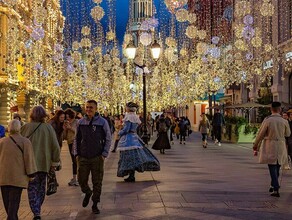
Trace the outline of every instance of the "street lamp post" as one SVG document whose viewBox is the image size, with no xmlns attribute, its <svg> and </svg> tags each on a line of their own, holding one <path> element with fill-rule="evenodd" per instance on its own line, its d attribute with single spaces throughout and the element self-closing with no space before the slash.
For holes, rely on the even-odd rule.
<svg viewBox="0 0 292 220">
<path fill-rule="evenodd" d="M 143 76 L 143 121 L 144 119 L 143 128 L 143 133 L 142 137 L 141 137 L 144 142 L 144 143 L 148 144 L 149 138 L 149 137 L 147 133 L 147 109 L 146 86 L 146 76 L 145 67 L 147 67 L 143 64 L 142 66 L 137 64 L 138 63 L 133 63 L 137 66 L 142 69 L 143 73 L 142 78 Z M 154 60 L 156 60 L 159 58 L 161 49 L 160 45 L 158 44 L 156 40 L 155 40 L 153 44 L 151 46 L 151 53 Z M 127 46 L 126 51 L 126 53 L 129 59 L 134 59 L 136 55 L 136 48 L 132 42 Z"/>
</svg>

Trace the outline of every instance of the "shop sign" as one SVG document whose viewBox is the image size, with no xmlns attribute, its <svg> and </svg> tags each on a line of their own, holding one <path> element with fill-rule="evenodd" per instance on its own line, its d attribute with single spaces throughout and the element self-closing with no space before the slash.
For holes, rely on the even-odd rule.
<svg viewBox="0 0 292 220">
<path fill-rule="evenodd" d="M 292 52 L 288 52 L 288 54 L 287 52 L 285 56 L 287 62 L 288 61 L 292 59 Z"/>
<path fill-rule="evenodd" d="M 273 60 L 271 60 L 273 59 L 269 60 L 265 62 L 264 61 L 263 68 L 265 70 L 269 69 L 273 67 Z"/>
</svg>

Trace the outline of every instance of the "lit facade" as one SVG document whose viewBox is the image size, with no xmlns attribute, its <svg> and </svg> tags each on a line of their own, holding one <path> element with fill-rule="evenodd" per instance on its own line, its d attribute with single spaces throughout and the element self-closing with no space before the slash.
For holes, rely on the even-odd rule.
<svg viewBox="0 0 292 220">
<path fill-rule="evenodd" d="M 28 113 L 34 104 L 43 104 L 47 109 L 52 108 L 53 90 L 53 79 L 57 72 L 56 64 L 52 59 L 54 48 L 57 42 L 62 42 L 62 35 L 64 19 L 60 11 L 59 1 L 55 0 L 22 0 L 20 1 L 15 1 L 14 5 L 2 2 L 0 4 L 0 63 L 1 67 L 0 72 L 0 88 L 1 92 L 0 99 L 0 123 L 6 126 L 11 117 L 14 112 L 18 112 L 24 119 L 28 117 Z M 38 63 L 40 68 L 36 69 Z"/>
</svg>

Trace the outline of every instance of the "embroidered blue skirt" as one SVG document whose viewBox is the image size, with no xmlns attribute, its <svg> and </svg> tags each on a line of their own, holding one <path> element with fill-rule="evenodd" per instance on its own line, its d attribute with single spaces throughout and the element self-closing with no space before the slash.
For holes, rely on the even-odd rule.
<svg viewBox="0 0 292 220">
<path fill-rule="evenodd" d="M 117 176 L 119 177 L 123 177 L 129 175 L 131 171 L 136 171 L 140 172 L 149 171 L 159 171 L 160 169 L 160 164 L 158 160 L 147 147 L 143 147 L 142 148 L 120 151 L 120 159 L 118 163 L 118 167 Z"/>
</svg>

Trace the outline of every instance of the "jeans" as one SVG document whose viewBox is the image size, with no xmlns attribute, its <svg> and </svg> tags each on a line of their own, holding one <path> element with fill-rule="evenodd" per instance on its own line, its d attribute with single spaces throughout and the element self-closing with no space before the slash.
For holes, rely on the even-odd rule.
<svg viewBox="0 0 292 220">
<path fill-rule="evenodd" d="M 280 186 L 279 183 L 278 179 L 279 177 L 280 170 L 281 164 L 280 166 L 277 162 L 277 164 L 268 164 L 271 180 L 271 185 L 274 189 L 274 191 L 278 191 Z"/>
<path fill-rule="evenodd" d="M 7 215 L 7 220 L 18 220 L 18 213 L 21 197 L 22 192 L 23 188 L 12 186 L 1 186 L 1 189 L 2 197 L 4 205 Z"/>
<path fill-rule="evenodd" d="M 76 175 L 77 173 L 77 165 L 76 156 L 74 155 L 72 149 L 73 151 L 73 143 L 68 145 L 69 146 L 69 150 L 71 158 L 72 164 L 73 175 Z"/>
<path fill-rule="evenodd" d="M 207 135 L 209 134 L 205 133 L 202 133 L 202 141 L 206 141 L 207 139 Z"/>
<path fill-rule="evenodd" d="M 101 155 L 93 158 L 89 158 L 79 157 L 79 158 L 78 181 L 80 186 L 83 193 L 89 194 L 93 191 L 92 200 L 94 204 L 100 202 L 100 198 L 102 189 L 102 183 L 104 172 L 104 160 Z M 93 186 L 93 190 L 91 192 L 91 190 L 88 184 L 89 175 L 91 172 L 91 177 Z"/>
</svg>

